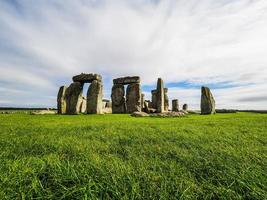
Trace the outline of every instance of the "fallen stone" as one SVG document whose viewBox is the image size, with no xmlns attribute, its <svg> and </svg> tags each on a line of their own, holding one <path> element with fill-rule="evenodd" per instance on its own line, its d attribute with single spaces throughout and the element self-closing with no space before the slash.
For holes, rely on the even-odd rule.
<svg viewBox="0 0 267 200">
<path fill-rule="evenodd" d="M 136 117 L 149 117 L 150 115 L 144 112 L 133 112 L 131 115 L 131 116 Z"/>
<path fill-rule="evenodd" d="M 98 74 L 89 73 L 91 74 L 80 73 L 82 74 L 78 75 L 77 75 L 72 78 L 73 80 L 73 82 L 89 83 L 91 83 L 95 80 L 100 81 L 102 80 L 102 76 Z"/>
<path fill-rule="evenodd" d="M 138 76 L 129 76 L 127 77 L 123 77 L 115 79 L 113 79 L 113 83 L 114 85 L 117 84 L 123 84 L 121 85 L 136 83 L 140 83 L 140 77 Z"/>
<path fill-rule="evenodd" d="M 207 87 L 202 87 L 201 90 L 201 114 L 214 114 L 216 113 L 215 108 L 215 101 L 211 92 L 209 88 Z"/>
<path fill-rule="evenodd" d="M 41 115 L 52 114 L 56 114 L 56 111 L 52 110 L 39 110 L 41 111 L 35 111 L 30 113 L 33 115 Z"/>
<path fill-rule="evenodd" d="M 87 114 L 102 114 L 102 106 L 103 90 L 103 86 L 101 81 L 94 80 L 89 87 L 87 94 Z"/>
<path fill-rule="evenodd" d="M 115 84 L 114 86 L 113 84 L 111 97 L 112 101 L 112 113 L 126 113 L 126 105 L 125 96 L 124 85 L 120 84 Z"/>
<path fill-rule="evenodd" d="M 141 112 L 141 87 L 139 83 L 132 83 L 127 86 L 126 95 L 126 103 L 127 113 L 140 112 Z"/>
</svg>

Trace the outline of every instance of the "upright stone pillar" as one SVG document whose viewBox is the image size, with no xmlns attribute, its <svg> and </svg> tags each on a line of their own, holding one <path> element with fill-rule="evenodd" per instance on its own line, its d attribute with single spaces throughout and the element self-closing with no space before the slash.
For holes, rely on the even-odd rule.
<svg viewBox="0 0 267 200">
<path fill-rule="evenodd" d="M 66 112 L 66 94 L 67 86 L 61 86 L 59 89 L 57 97 L 57 110 L 58 114 L 65 114 Z"/>
<path fill-rule="evenodd" d="M 131 113 L 136 112 L 136 111 L 141 112 L 141 87 L 139 83 L 132 83 L 127 86 L 126 95 L 126 101 L 127 113 Z"/>
<path fill-rule="evenodd" d="M 89 87 L 87 94 L 87 114 L 102 114 L 102 106 L 103 90 L 103 86 L 101 81 L 95 80 L 94 80 Z"/>
<path fill-rule="evenodd" d="M 211 92 L 209 88 L 207 87 L 202 87 L 201 92 L 201 114 L 214 114 L 216 113 L 215 108 L 215 101 Z"/>
<path fill-rule="evenodd" d="M 168 92 L 168 88 L 164 88 L 164 110 L 167 111 L 169 110 L 169 103 Z"/>
<path fill-rule="evenodd" d="M 125 96 L 124 85 L 120 84 L 114 84 L 112 88 L 112 92 L 111 96 L 112 100 L 112 113 L 126 113 L 126 107 Z"/>
<path fill-rule="evenodd" d="M 158 78 L 157 85 L 157 112 L 160 113 L 164 112 L 164 89 L 163 80 L 160 78 Z"/>
<path fill-rule="evenodd" d="M 179 104 L 178 99 L 173 99 L 172 102 L 172 111 L 177 112 L 179 112 Z"/>
<path fill-rule="evenodd" d="M 84 96 L 82 99 L 82 102 L 80 106 L 80 113 L 86 113 L 87 105 L 87 100 Z"/>
<path fill-rule="evenodd" d="M 77 82 L 73 82 L 66 90 L 66 94 L 65 92 L 66 98 L 66 104 L 67 102 L 66 109 L 66 114 L 78 114 L 80 111 L 80 106 L 82 102 L 82 99 L 83 83 Z"/>
<path fill-rule="evenodd" d="M 145 94 L 142 93 L 141 96 L 141 110 L 142 112 L 144 108 L 145 98 Z"/>
<path fill-rule="evenodd" d="M 188 104 L 184 104 L 183 106 L 183 110 L 186 111 L 188 110 Z"/>
<path fill-rule="evenodd" d="M 151 93 L 152 99 L 152 103 L 151 101 L 152 108 L 157 109 L 157 90 L 152 90 Z"/>
</svg>

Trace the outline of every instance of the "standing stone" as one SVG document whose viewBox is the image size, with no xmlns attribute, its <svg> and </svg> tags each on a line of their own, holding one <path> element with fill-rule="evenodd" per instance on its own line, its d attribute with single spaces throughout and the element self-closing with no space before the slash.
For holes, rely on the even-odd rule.
<svg viewBox="0 0 267 200">
<path fill-rule="evenodd" d="M 151 105 L 152 103 L 151 107 L 155 109 L 157 109 L 157 90 L 152 90 L 151 92 L 152 98 L 152 100 Z"/>
<path fill-rule="evenodd" d="M 142 93 L 141 96 L 141 110 L 142 112 L 144 108 L 145 98 L 145 94 Z"/>
<path fill-rule="evenodd" d="M 124 85 L 120 84 L 115 84 L 114 86 L 113 84 L 111 97 L 112 99 L 112 113 L 126 113 L 126 104 L 124 94 L 125 96 Z"/>
<path fill-rule="evenodd" d="M 164 88 L 164 110 L 167 111 L 169 110 L 169 102 L 168 93 L 167 95 L 168 91 L 168 88 Z"/>
<path fill-rule="evenodd" d="M 183 106 L 183 110 L 186 111 L 188 110 L 188 104 L 184 104 Z"/>
<path fill-rule="evenodd" d="M 160 113 L 164 112 L 164 87 L 163 80 L 160 78 L 158 78 L 157 85 L 157 112 Z"/>
<path fill-rule="evenodd" d="M 207 87 L 202 87 L 201 90 L 201 114 L 214 114 L 216 113 L 215 108 L 215 101 L 211 92 L 209 88 Z"/>
<path fill-rule="evenodd" d="M 66 95 L 67 86 L 61 86 L 59 89 L 57 97 L 57 110 L 58 114 L 65 114 L 66 112 L 66 98 L 65 93 Z"/>
<path fill-rule="evenodd" d="M 89 87 L 87 94 L 87 113 L 90 114 L 102 114 L 102 106 L 103 90 L 103 86 L 101 81 L 94 80 Z"/>
<path fill-rule="evenodd" d="M 172 102 L 172 111 L 177 112 L 179 112 L 179 103 L 178 99 L 173 99 Z"/>
<path fill-rule="evenodd" d="M 136 111 L 141 112 L 141 87 L 139 83 L 132 83 L 127 86 L 126 95 L 126 101 L 127 113 L 131 113 L 136 112 Z"/>
<path fill-rule="evenodd" d="M 87 101 L 85 97 L 82 97 L 82 102 L 80 106 L 80 113 L 86 113 L 87 105 Z"/>
<path fill-rule="evenodd" d="M 82 102 L 82 98 L 83 84 L 79 82 L 75 82 L 71 84 L 66 90 L 65 97 L 66 95 L 66 104 L 67 102 L 66 109 L 66 114 L 78 114 L 80 111 L 80 106 Z"/>
</svg>

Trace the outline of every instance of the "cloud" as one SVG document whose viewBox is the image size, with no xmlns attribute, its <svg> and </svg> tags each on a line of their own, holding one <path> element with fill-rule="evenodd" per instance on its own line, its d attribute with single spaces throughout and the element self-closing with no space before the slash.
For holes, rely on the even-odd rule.
<svg viewBox="0 0 267 200">
<path fill-rule="evenodd" d="M 224 96 L 231 96 L 233 91 L 238 93 L 236 99 L 247 98 L 247 90 L 257 96 L 255 92 L 259 87 L 266 91 L 267 87 L 264 83 L 267 81 L 267 59 L 266 55 L 267 47 L 267 0 L 222 0 L 218 1 L 210 0 L 197 1 L 193 0 L 153 0 L 140 0 L 134 1 L 116 0 L 112 1 L 102 0 L 79 0 L 75 1 L 69 0 L 62 1 L 48 0 L 41 0 L 37 2 L 33 0 L 14 1 L 0 1 L 0 87 L 25 91 L 29 91 L 33 94 L 39 94 L 34 98 L 26 95 L 22 98 L 24 102 L 38 102 L 44 106 L 54 106 L 56 102 L 56 95 L 59 85 L 69 84 L 73 75 L 83 72 L 91 72 L 103 74 L 105 82 L 105 98 L 109 98 L 112 78 L 128 75 L 141 75 L 142 84 L 154 86 L 158 77 L 162 77 L 166 83 L 183 82 L 194 85 L 209 84 L 215 85 L 226 82 L 234 86 L 223 89 L 217 88 L 213 90 L 221 107 L 254 107 L 256 102 L 236 102 Z M 199 106 L 199 91 L 196 87 L 190 88 L 179 87 L 170 89 L 170 97 L 176 94 L 197 109 Z M 1 93 L 0 98 L 17 103 L 22 103 L 19 95 L 4 96 Z M 256 107 L 265 108 L 267 101 L 259 100 Z M 54 102 L 46 96 L 54 96 Z M 148 97 L 150 92 L 145 91 Z"/>
</svg>

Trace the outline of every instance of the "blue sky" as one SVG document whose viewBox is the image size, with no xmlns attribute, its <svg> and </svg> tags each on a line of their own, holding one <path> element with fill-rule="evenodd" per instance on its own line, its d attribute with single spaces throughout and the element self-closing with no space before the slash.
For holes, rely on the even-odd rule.
<svg viewBox="0 0 267 200">
<path fill-rule="evenodd" d="M 0 5 L 0 106 L 55 107 L 57 91 L 60 85 L 70 85 L 72 76 L 84 72 L 101 74 L 104 79 L 104 92 L 105 98 L 110 98 L 110 90 L 113 78 L 124 76 L 140 75 L 146 99 L 151 99 L 150 90 L 155 88 L 158 76 L 162 78 L 169 89 L 169 99 L 179 98 L 181 104 L 188 103 L 191 108 L 198 109 L 200 101 L 200 86 L 205 85 L 211 87 L 218 108 L 263 109 L 267 109 L 267 4 L 267 0 L 163 0 L 112 0 L 66 0 L 62 1 L 54 0 L 1 0 Z"/>
</svg>

